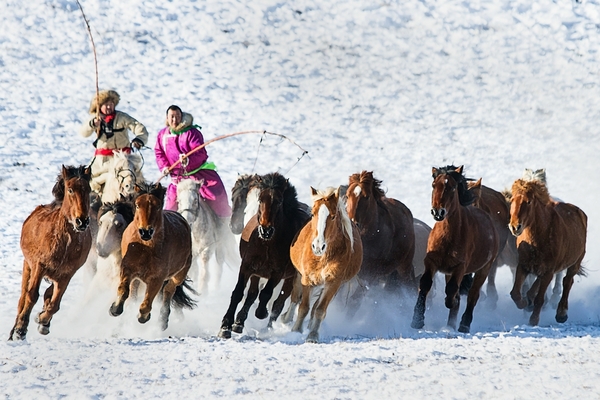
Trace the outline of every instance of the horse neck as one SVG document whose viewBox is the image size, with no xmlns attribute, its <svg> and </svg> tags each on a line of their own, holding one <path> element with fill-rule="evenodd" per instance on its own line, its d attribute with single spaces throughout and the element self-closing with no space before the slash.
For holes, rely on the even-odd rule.
<svg viewBox="0 0 600 400">
<path fill-rule="evenodd" d="M 380 202 L 371 195 L 366 198 L 361 198 L 358 203 L 355 215 L 355 219 L 358 224 L 362 227 L 368 231 L 378 228 L 378 223 L 380 218 L 380 214 L 381 210 L 386 206 L 378 203 Z"/>
<path fill-rule="evenodd" d="M 524 230 L 528 232 L 530 237 L 537 241 L 544 241 L 550 234 L 550 221 L 554 212 L 555 212 L 549 204 L 544 204 L 538 200 L 534 200 L 532 203 L 533 208 L 530 212 L 531 214 L 528 219 L 528 223 Z"/>
</svg>

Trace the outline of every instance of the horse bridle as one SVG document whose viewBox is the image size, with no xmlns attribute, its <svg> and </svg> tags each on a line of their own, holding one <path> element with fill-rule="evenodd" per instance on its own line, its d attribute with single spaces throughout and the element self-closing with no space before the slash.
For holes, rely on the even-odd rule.
<svg viewBox="0 0 600 400">
<path fill-rule="evenodd" d="M 119 192 L 123 194 L 123 184 L 125 179 L 129 176 L 131 176 L 133 180 L 133 185 L 135 186 L 137 182 L 136 181 L 136 176 L 135 171 L 131 170 L 133 169 L 127 168 L 128 169 L 123 168 L 116 171 L 115 175 L 117 180 L 119 181 Z M 126 173 L 125 175 L 122 173 Z"/>
</svg>

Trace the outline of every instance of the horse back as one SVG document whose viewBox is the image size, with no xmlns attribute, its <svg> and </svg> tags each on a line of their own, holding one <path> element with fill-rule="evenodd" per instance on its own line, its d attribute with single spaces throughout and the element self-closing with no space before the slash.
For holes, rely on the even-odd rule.
<svg viewBox="0 0 600 400">
<path fill-rule="evenodd" d="M 481 189 L 481 195 L 477 206 L 484 211 L 486 211 L 490 216 L 498 234 L 499 246 L 499 250 L 502 251 L 510 234 L 508 227 L 510 216 L 510 208 L 503 194 L 482 184 Z"/>
<path fill-rule="evenodd" d="M 574 205 L 569 203 L 555 203 L 551 205 L 555 211 L 554 217 L 552 219 L 552 228 L 560 229 L 560 233 L 550 236 L 550 240 L 555 242 L 549 248 L 557 250 L 561 250 L 557 261 L 563 261 L 566 268 L 584 256 L 585 252 L 587 233 L 587 216 L 581 209 Z"/>
<path fill-rule="evenodd" d="M 191 233 L 191 229 L 188 223 L 182 215 L 174 211 L 164 210 L 163 213 L 163 227 L 164 231 L 163 244 L 163 252 L 165 253 L 171 258 L 179 259 L 185 261 L 191 254 L 192 242 Z"/>
</svg>

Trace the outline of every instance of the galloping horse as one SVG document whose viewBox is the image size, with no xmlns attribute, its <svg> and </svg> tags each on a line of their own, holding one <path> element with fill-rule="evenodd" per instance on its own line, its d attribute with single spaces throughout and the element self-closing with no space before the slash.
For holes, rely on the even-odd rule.
<svg viewBox="0 0 600 400">
<path fill-rule="evenodd" d="M 51 283 L 44 294 L 44 304 L 42 312 L 37 316 L 38 330 L 43 335 L 48 334 L 51 320 L 54 314 L 59 310 L 60 302 L 71 279 L 87 258 L 92 242 L 89 226 L 90 192 L 90 168 L 85 166 L 75 167 L 63 167 L 52 190 L 55 199 L 51 204 L 38 206 L 23 223 L 20 243 L 24 258 L 21 295 L 19 300 L 16 321 L 9 335 L 9 340 L 21 340 L 26 337 L 31 311 L 39 297 L 40 283 L 45 276 Z"/>
<path fill-rule="evenodd" d="M 258 212 L 243 229 L 240 244 L 240 254 L 242 259 L 237 283 L 232 293 L 229 308 L 223 318 L 219 336 L 230 339 L 232 330 L 237 333 L 241 333 L 251 305 L 259 297 L 259 304 L 254 315 L 262 320 L 268 316 L 267 305 L 277 284 L 283 279 L 284 283 L 280 294 L 273 304 L 269 324 L 276 320 L 292 290 L 294 279 L 297 273 L 290 259 L 290 246 L 293 239 L 311 217 L 297 200 L 296 190 L 285 177 L 278 173 L 271 173 L 257 178 L 257 186 L 259 190 L 259 207 Z M 246 299 L 234 322 L 234 317 L 237 306 L 242 299 L 247 281 L 251 280 Z M 259 281 L 260 277 L 268 280 L 259 295 Z"/>
<path fill-rule="evenodd" d="M 519 258 L 514 285 L 511 291 L 511 296 L 518 308 L 523 309 L 533 301 L 533 310 L 529 321 L 530 325 L 538 325 L 546 291 L 555 273 L 566 269 L 566 275 L 563 280 L 563 293 L 556 312 L 556 322 L 563 323 L 568 319 L 568 296 L 572 286 L 574 276 L 584 274 L 581 264 L 585 254 L 587 222 L 587 214 L 572 204 L 552 201 L 545 185 L 537 181 L 527 181 L 519 179 L 513 183 L 510 216 L 510 230 L 517 238 L 517 246 Z M 528 274 L 535 274 L 538 278 L 527 294 L 527 299 L 522 299 L 521 288 Z"/>
<path fill-rule="evenodd" d="M 313 203 L 312 213 L 313 219 L 303 227 L 297 238 L 292 245 L 290 251 L 291 259 L 295 267 L 302 276 L 302 300 L 299 307 L 298 318 L 292 330 L 301 332 L 304 320 L 309 310 L 310 295 L 314 286 L 325 285 L 313 308 L 309 325 L 310 331 L 306 341 L 316 343 L 319 337 L 319 328 L 326 315 L 328 305 L 338 291 L 341 285 L 354 277 L 358 272 L 362 263 L 362 244 L 358 228 L 350 221 L 343 204 L 339 197 L 339 189 L 329 188 L 324 191 L 318 191 L 311 187 Z"/>
<path fill-rule="evenodd" d="M 363 171 L 349 176 L 349 185 L 346 193 L 347 199 L 346 209 L 349 216 L 358 226 L 363 246 L 363 262 L 358 275 L 360 279 L 372 284 L 381 278 L 386 278 L 388 283 L 399 283 L 403 289 L 407 289 L 411 294 L 416 291 L 417 286 L 414 272 L 413 259 L 415 252 L 415 228 L 412 214 L 408 208 L 398 200 L 386 197 L 380 186 L 381 181 L 374 178 L 372 172 Z M 356 308 L 358 301 L 365 291 L 360 289 L 353 295 L 351 308 Z"/>
<path fill-rule="evenodd" d="M 112 160 L 108 164 L 107 171 L 99 177 L 105 179 L 101 197 L 103 203 L 115 202 L 119 200 L 121 195 L 127 196 L 133 194 L 136 183 L 144 183 L 144 178 L 142 172 L 143 160 L 139 154 L 131 153 L 126 153 L 122 151 L 118 151 L 113 154 Z"/>
<path fill-rule="evenodd" d="M 433 168 L 432 214 L 436 222 L 429 237 L 427 254 L 425 260 L 425 272 L 421 278 L 418 298 L 414 310 L 411 326 L 420 330 L 424 325 L 424 317 L 427 294 L 431 288 L 435 272 L 440 271 L 446 275 L 445 304 L 449 310 L 448 325 L 455 328 L 460 302 L 459 288 L 465 274 L 475 273 L 472 285 L 468 293 L 466 309 L 461 319 L 459 332 L 469 333 L 475 306 L 479 297 L 479 292 L 498 253 L 498 242 L 497 233 L 490 216 L 484 211 L 475 207 L 461 205 L 474 202 L 473 194 L 467 190 L 461 167 L 455 169 Z M 458 190 L 459 185 L 464 185 L 462 189 Z M 459 194 L 465 197 L 459 200 Z"/>
<path fill-rule="evenodd" d="M 110 315 L 115 316 L 122 314 L 125 300 L 129 297 L 131 281 L 138 279 L 146 283 L 146 294 L 139 310 L 138 319 L 139 323 L 146 323 L 151 317 L 152 302 L 161 289 L 163 297 L 160 315 L 162 329 L 167 330 L 171 301 L 179 308 L 193 308 L 195 302 L 184 292 L 184 287 L 189 289 L 185 281 L 192 259 L 192 248 L 190 227 L 184 218 L 176 212 L 162 209 L 166 189 L 159 184 L 136 185 L 135 212 L 134 219 L 124 231 L 121 246 L 122 255 L 120 283 L 117 292 L 117 298 L 110 308 Z"/>
<path fill-rule="evenodd" d="M 192 179 L 181 179 L 177 185 L 177 197 L 178 211 L 190 225 L 192 237 L 192 246 L 193 266 L 190 271 L 190 276 L 200 294 L 208 289 L 210 278 L 209 260 L 214 254 L 217 262 L 216 274 L 212 280 L 215 285 L 219 284 L 221 277 L 223 266 L 226 262 L 229 248 L 234 249 L 235 241 L 233 234 L 227 229 L 219 229 L 219 223 L 216 215 L 207 202 L 200 197 L 199 190 L 203 182 Z"/>
</svg>

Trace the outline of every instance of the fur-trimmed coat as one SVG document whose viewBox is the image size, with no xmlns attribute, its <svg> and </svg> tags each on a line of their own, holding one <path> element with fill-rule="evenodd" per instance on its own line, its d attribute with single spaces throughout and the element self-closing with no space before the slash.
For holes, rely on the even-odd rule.
<svg viewBox="0 0 600 400">
<path fill-rule="evenodd" d="M 135 119 L 124 112 L 119 111 L 115 111 L 115 117 L 113 121 L 113 127 L 114 135 L 108 140 L 103 133 L 98 139 L 96 148 L 101 149 L 119 149 L 129 147 L 131 140 L 129 136 L 129 131 L 131 131 L 135 137 L 139 139 L 146 145 L 148 138 L 148 133 L 146 127 Z M 96 128 L 93 123 L 95 115 L 91 115 L 88 121 L 84 122 L 80 129 L 80 134 L 84 137 L 88 137 L 96 133 Z"/>
</svg>

